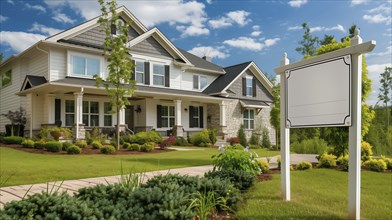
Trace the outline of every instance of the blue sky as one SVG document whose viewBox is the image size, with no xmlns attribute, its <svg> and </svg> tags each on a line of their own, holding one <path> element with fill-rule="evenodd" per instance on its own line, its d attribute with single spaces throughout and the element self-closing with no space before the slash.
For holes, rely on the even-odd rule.
<svg viewBox="0 0 392 220">
<path fill-rule="evenodd" d="M 374 51 L 366 56 L 368 65 L 369 75 L 373 82 L 373 91 L 367 103 L 374 105 L 377 101 L 379 82 L 379 74 L 384 71 L 385 66 L 391 66 L 392 59 L 391 0 L 383 1 L 358 0 L 336 1 L 304 0 L 282 1 L 213 0 L 197 1 L 179 1 L 175 0 L 153 1 L 129 1 L 118 1 L 118 5 L 124 5 L 149 28 L 156 26 L 177 46 L 200 56 L 207 55 L 212 57 L 214 62 L 222 66 L 228 66 L 252 60 L 266 73 L 274 75 L 273 69 L 277 67 L 284 52 L 287 52 L 291 62 L 299 61 L 303 57 L 295 49 L 302 37 L 304 31 L 300 27 L 303 22 L 307 22 L 311 29 L 313 35 L 322 38 L 325 34 L 334 35 L 337 40 L 346 35 L 350 26 L 355 24 L 360 28 L 363 41 L 376 40 L 377 46 Z M 16 0 L 0 0 L 0 50 L 6 57 L 19 53 L 36 42 L 58 32 L 72 27 L 99 14 L 100 7 L 96 0 L 32 0 L 28 1 Z"/>
</svg>

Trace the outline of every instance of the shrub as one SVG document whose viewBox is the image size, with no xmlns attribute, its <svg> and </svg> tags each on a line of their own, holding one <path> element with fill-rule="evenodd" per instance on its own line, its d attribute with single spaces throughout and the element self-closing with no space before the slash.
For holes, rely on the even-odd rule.
<svg viewBox="0 0 392 220">
<path fill-rule="evenodd" d="M 75 142 L 75 145 L 81 148 L 83 148 L 87 147 L 87 143 L 86 142 L 82 140 L 79 140 Z"/>
<path fill-rule="evenodd" d="M 40 141 L 36 141 L 34 144 L 34 148 L 39 149 L 44 149 L 45 147 L 46 142 L 42 140 L 38 140 Z"/>
<path fill-rule="evenodd" d="M 361 144 L 361 158 L 362 162 L 365 162 L 371 159 L 372 159 L 373 152 L 372 151 L 372 147 L 368 142 L 362 141 Z"/>
<path fill-rule="evenodd" d="M 244 129 L 244 125 L 241 125 L 237 133 L 237 137 L 239 138 L 239 143 L 243 146 L 247 146 L 247 141 Z"/>
<path fill-rule="evenodd" d="M 349 163 L 349 159 L 348 155 L 344 155 L 346 156 L 341 156 L 337 159 L 336 164 L 339 165 L 340 168 L 345 171 L 348 171 Z"/>
<path fill-rule="evenodd" d="M 260 168 L 262 173 L 268 173 L 269 169 L 269 163 L 263 160 L 259 160 L 259 164 L 258 162 L 259 168 Z"/>
<path fill-rule="evenodd" d="M 392 170 L 392 158 L 386 158 L 385 156 L 381 156 L 381 158 L 386 164 L 388 170 Z"/>
<path fill-rule="evenodd" d="M 277 156 L 278 169 L 282 168 L 281 167 L 281 157 L 279 156 Z"/>
<path fill-rule="evenodd" d="M 116 148 L 114 146 L 110 145 L 104 145 L 101 149 L 100 147 L 100 152 L 103 154 L 112 154 L 116 152 Z"/>
<path fill-rule="evenodd" d="M 297 163 L 296 169 L 299 170 L 305 170 L 312 169 L 312 164 L 309 162 L 305 161 L 301 161 L 298 165 Z"/>
<path fill-rule="evenodd" d="M 271 143 L 269 135 L 269 130 L 265 127 L 264 129 L 263 127 L 262 134 L 262 146 L 265 148 L 271 148 Z"/>
<path fill-rule="evenodd" d="M 303 154 L 320 154 L 324 153 L 327 149 L 327 142 L 324 140 L 317 137 L 314 138 L 310 139 L 306 139 L 300 142 L 301 143 L 297 142 L 291 144 L 291 150 L 296 153 Z"/>
<path fill-rule="evenodd" d="M 160 143 L 162 142 L 162 138 L 160 134 L 154 131 L 151 131 L 147 132 L 140 132 L 130 136 L 129 138 L 129 142 L 132 143 L 136 143 L 142 145 L 148 142 Z"/>
<path fill-rule="evenodd" d="M 72 145 L 68 147 L 66 151 L 67 151 L 68 154 L 79 154 L 81 153 L 81 149 L 77 146 L 76 145 Z"/>
<path fill-rule="evenodd" d="M 252 132 L 252 134 L 250 138 L 249 143 L 251 145 L 259 145 L 260 143 L 260 137 L 257 133 L 256 135 L 256 132 Z"/>
<path fill-rule="evenodd" d="M 217 155 L 213 155 L 212 157 L 213 161 L 213 170 L 242 170 L 253 174 L 257 174 L 260 172 L 259 169 L 258 161 L 256 160 L 257 156 L 258 155 L 254 153 L 241 150 L 235 150 L 228 148 L 230 149 L 226 149 Z"/>
<path fill-rule="evenodd" d="M 103 146 L 100 141 L 93 141 L 92 144 L 91 143 L 93 149 L 99 149 L 103 147 Z"/>
<path fill-rule="evenodd" d="M 246 172 L 242 170 L 222 170 L 218 171 L 210 171 L 204 174 L 205 178 L 217 178 L 226 179 L 230 181 L 234 186 L 235 187 L 240 190 L 246 190 L 250 188 L 254 183 L 256 179 L 255 175 L 248 172 Z"/>
<path fill-rule="evenodd" d="M 162 149 L 166 148 L 170 146 L 172 146 L 176 144 L 176 138 L 175 136 L 171 136 L 169 137 L 161 142 L 163 143 L 161 145 L 160 143 L 160 148 Z"/>
<path fill-rule="evenodd" d="M 236 144 L 240 143 L 240 139 L 237 137 L 230 137 L 232 138 L 228 138 L 227 141 L 228 143 L 229 141 L 230 145 Z"/>
<path fill-rule="evenodd" d="M 206 129 L 202 130 L 204 131 L 198 132 L 194 134 L 190 137 L 190 141 L 193 145 L 201 147 L 208 147 L 211 142 L 209 136 L 208 130 Z"/>
<path fill-rule="evenodd" d="M 22 144 L 22 147 L 27 148 L 34 148 L 34 144 L 35 144 L 33 140 L 29 139 L 24 140 L 21 144 Z"/>
<path fill-rule="evenodd" d="M 61 150 L 67 151 L 69 147 L 74 146 L 71 142 L 63 142 L 63 149 Z"/>
<path fill-rule="evenodd" d="M 141 144 L 140 150 L 144 152 L 149 152 L 155 149 L 155 143 L 153 142 L 150 142 L 146 143 L 142 145 Z"/>
<path fill-rule="evenodd" d="M 138 144 L 130 144 L 128 148 L 127 149 L 131 151 L 140 151 L 141 146 Z"/>
<path fill-rule="evenodd" d="M 212 145 L 214 145 L 217 141 L 216 133 L 216 129 L 208 129 L 209 138 Z"/>
<path fill-rule="evenodd" d="M 231 146 L 227 146 L 224 148 L 228 149 L 239 150 L 244 150 L 245 149 L 244 146 L 243 146 L 240 144 L 234 144 Z"/>
<path fill-rule="evenodd" d="M 21 144 L 24 140 L 24 138 L 23 137 L 15 136 L 6 136 L 8 137 L 3 137 L 3 140 L 2 140 L 4 144 Z"/>
<path fill-rule="evenodd" d="M 186 139 L 182 137 L 176 137 L 176 144 L 174 145 L 179 146 L 185 146 L 189 145 L 188 141 Z"/>
<path fill-rule="evenodd" d="M 60 152 L 62 149 L 62 143 L 57 141 L 50 141 L 45 144 L 45 149 L 50 152 Z"/>
<path fill-rule="evenodd" d="M 318 167 L 323 168 L 327 168 L 336 167 L 336 156 L 331 154 L 327 154 L 325 153 L 320 156 L 319 161 Z"/>
<path fill-rule="evenodd" d="M 375 160 L 377 159 L 371 159 L 367 161 L 366 161 L 363 165 L 369 169 L 369 170 L 379 172 L 384 172 L 387 168 L 387 166 L 385 162 L 381 159 Z"/>
<path fill-rule="evenodd" d="M 249 149 L 260 149 L 260 145 L 256 145 L 250 144 L 249 147 Z"/>
</svg>

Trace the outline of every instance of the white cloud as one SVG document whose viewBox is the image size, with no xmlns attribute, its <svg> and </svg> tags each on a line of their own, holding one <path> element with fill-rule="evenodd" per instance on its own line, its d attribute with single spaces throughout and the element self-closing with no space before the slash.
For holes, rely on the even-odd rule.
<svg viewBox="0 0 392 220">
<path fill-rule="evenodd" d="M 28 3 L 25 4 L 26 8 L 35 10 L 40 11 L 45 13 L 46 11 L 46 10 L 43 6 L 39 5 L 32 5 Z"/>
<path fill-rule="evenodd" d="M 376 104 L 378 100 L 378 96 L 380 85 L 380 74 L 384 72 L 385 71 L 385 67 L 392 67 L 392 63 L 390 62 L 388 63 L 378 64 L 368 65 L 367 70 L 368 68 L 369 73 L 369 77 L 372 81 L 372 92 L 369 97 L 369 99 L 365 102 L 371 105 L 375 105 Z"/>
<path fill-rule="evenodd" d="M 245 50 L 256 51 L 260 51 L 267 47 L 269 47 L 275 45 L 280 39 L 281 38 L 267 39 L 263 42 L 260 42 L 252 38 L 246 37 L 238 37 L 240 38 L 235 38 L 228 40 L 226 40 L 222 43 L 232 47 L 239 48 Z"/>
<path fill-rule="evenodd" d="M 32 28 L 28 30 L 31 31 L 35 31 L 39 32 L 43 34 L 50 35 L 50 36 L 58 33 L 62 31 L 62 30 L 54 28 L 51 28 L 41 24 L 35 22 L 34 24 L 33 22 Z"/>
<path fill-rule="evenodd" d="M 306 0 L 292 0 L 287 3 L 292 7 L 299 8 L 304 5 L 309 1 Z"/>
<path fill-rule="evenodd" d="M 7 0 L 7 3 L 14 5 L 14 1 L 12 0 Z"/>
<path fill-rule="evenodd" d="M 224 47 L 220 47 L 202 46 L 197 46 L 199 47 L 195 47 L 188 51 L 189 52 L 195 55 L 200 57 L 207 56 L 214 58 L 224 59 L 228 57 L 230 55 L 224 49 Z"/>
<path fill-rule="evenodd" d="M 6 17 L 2 15 L 0 15 L 0 23 L 5 22 L 7 19 L 8 21 L 8 17 Z"/>
<path fill-rule="evenodd" d="M 55 15 L 53 17 L 54 20 L 61 23 L 68 24 L 66 23 L 72 24 L 77 20 L 69 18 L 66 14 L 62 13 L 56 13 L 55 11 Z"/>
<path fill-rule="evenodd" d="M 356 6 L 354 5 L 359 5 L 368 3 L 370 0 L 352 0 L 351 3 L 351 5 Z"/>
<path fill-rule="evenodd" d="M 373 53 L 369 53 L 368 56 L 383 56 L 387 55 L 392 56 L 392 46 L 388 46 L 384 52 Z"/>
<path fill-rule="evenodd" d="M 177 26 L 176 29 L 180 31 L 182 31 L 181 37 L 196 36 L 205 35 L 209 35 L 209 33 L 210 33 L 208 29 L 201 26 L 202 27 L 196 26 Z"/>
<path fill-rule="evenodd" d="M 330 31 L 337 30 L 343 32 L 343 33 L 346 32 L 343 26 L 339 24 L 335 25 L 337 26 L 329 27 L 318 26 L 314 27 L 310 27 L 310 32 L 325 31 Z"/>
<path fill-rule="evenodd" d="M 250 22 L 252 20 L 247 18 L 250 14 L 249 12 L 241 10 L 236 10 L 238 11 L 233 11 L 226 13 L 226 15 L 217 19 L 213 19 L 208 22 L 211 28 L 215 29 L 222 28 L 226 27 L 231 26 L 235 23 L 239 25 L 240 26 L 244 26 Z"/>
<path fill-rule="evenodd" d="M 251 34 L 252 37 L 256 37 L 260 36 L 262 32 L 260 31 L 253 31 Z"/>
<path fill-rule="evenodd" d="M 390 25 L 392 22 L 391 14 L 392 10 L 392 6 L 391 3 L 387 4 L 382 4 L 376 7 L 369 10 L 367 10 L 367 14 L 363 15 L 363 19 L 369 22 L 370 23 L 384 23 L 388 25 Z"/>
<path fill-rule="evenodd" d="M 223 18 L 213 20 L 209 20 L 208 22 L 211 28 L 215 29 L 227 27 L 232 25 L 232 23 L 230 23 L 230 20 L 224 17 L 221 17 Z"/>
<path fill-rule="evenodd" d="M 304 28 L 301 26 L 290 26 L 292 27 L 288 27 L 288 28 L 289 31 L 300 30 Z"/>
<path fill-rule="evenodd" d="M 380 23 L 391 24 L 391 21 L 392 19 L 390 15 L 386 16 L 382 15 L 384 14 L 367 15 L 367 14 L 363 16 L 363 19 L 369 22 L 370 23 Z"/>
<path fill-rule="evenodd" d="M 390 14 L 392 11 L 392 9 L 390 5 L 386 4 L 381 4 L 383 5 L 379 5 L 378 7 L 371 9 L 366 12 L 370 13 L 383 13 Z"/>
<path fill-rule="evenodd" d="M 275 45 L 280 39 L 281 38 L 275 38 L 271 39 L 266 39 L 264 42 L 265 46 L 268 47 Z"/>
<path fill-rule="evenodd" d="M 207 4 L 212 4 L 212 0 L 206 0 Z"/>
<path fill-rule="evenodd" d="M 46 38 L 46 36 L 38 34 L 34 34 L 30 33 L 22 32 L 0 31 L 0 44 L 7 45 L 13 50 L 18 53 L 26 49 L 35 43 Z"/>
</svg>

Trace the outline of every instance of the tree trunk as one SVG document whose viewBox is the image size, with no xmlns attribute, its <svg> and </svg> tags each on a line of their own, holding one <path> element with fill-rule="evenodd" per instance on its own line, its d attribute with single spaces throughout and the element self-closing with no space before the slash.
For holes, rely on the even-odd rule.
<svg viewBox="0 0 392 220">
<path fill-rule="evenodd" d="M 120 147 L 120 117 L 119 106 L 119 102 L 117 101 L 116 105 L 117 119 L 116 134 L 116 145 L 117 145 L 116 147 L 118 151 Z"/>
</svg>

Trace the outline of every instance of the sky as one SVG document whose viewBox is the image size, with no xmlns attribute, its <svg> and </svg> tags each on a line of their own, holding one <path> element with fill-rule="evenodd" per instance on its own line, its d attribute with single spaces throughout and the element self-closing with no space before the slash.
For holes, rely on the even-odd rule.
<svg viewBox="0 0 392 220">
<path fill-rule="evenodd" d="M 253 60 L 266 75 L 275 76 L 274 69 L 278 66 L 285 51 L 291 63 L 299 61 L 303 58 L 296 50 L 304 32 L 301 26 L 304 21 L 308 23 L 312 35 L 321 38 L 326 34 L 332 35 L 338 40 L 348 35 L 348 29 L 355 23 L 360 29 L 360 35 L 364 42 L 375 40 L 377 45 L 373 52 L 366 54 L 369 76 L 372 80 L 372 92 L 366 103 L 374 105 L 378 100 L 380 73 L 384 72 L 385 66 L 392 66 L 392 26 L 392 0 L 293 0 L 289 1 L 227 0 L 184 1 L 178 0 L 152 0 L 148 1 L 136 0 L 118 1 L 118 5 L 124 5 L 149 29 L 157 27 L 178 47 L 200 56 L 206 55 L 212 57 L 214 63 L 224 67 Z M 100 11 L 100 7 L 96 0 L 0 0 L 0 51 L 6 58 L 13 54 L 18 54 L 38 41 L 79 24 L 98 15 Z"/>
</svg>

